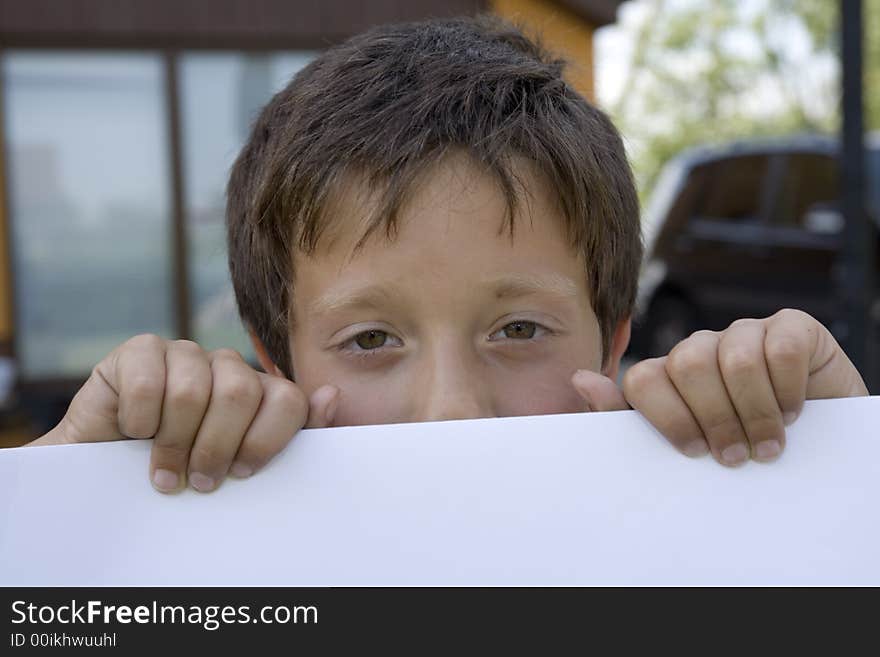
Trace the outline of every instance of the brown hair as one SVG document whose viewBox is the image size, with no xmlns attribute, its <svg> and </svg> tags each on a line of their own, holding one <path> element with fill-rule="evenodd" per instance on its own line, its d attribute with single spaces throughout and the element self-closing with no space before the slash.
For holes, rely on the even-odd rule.
<svg viewBox="0 0 880 657">
<path fill-rule="evenodd" d="M 601 327 L 603 363 L 608 359 L 614 327 L 633 312 L 642 250 L 637 195 L 620 136 L 608 118 L 562 80 L 562 64 L 512 26 L 491 16 L 379 26 L 328 50 L 299 72 L 263 109 L 233 167 L 228 186 L 227 222 L 230 270 L 241 318 L 264 344 L 271 359 L 291 379 L 293 375 L 289 350 L 290 304 L 294 280 L 292 266 L 294 249 L 313 252 L 326 222 L 321 214 L 333 192 L 353 168 L 365 172 L 371 188 L 381 190 L 380 202 L 360 243 L 379 226 L 392 238 L 398 213 L 419 174 L 451 148 L 464 148 L 495 175 L 508 204 L 506 221 L 511 231 L 522 188 L 513 168 L 513 157 L 524 157 L 540 170 L 558 198 L 573 245 L 585 255 L 591 302 Z"/>
</svg>

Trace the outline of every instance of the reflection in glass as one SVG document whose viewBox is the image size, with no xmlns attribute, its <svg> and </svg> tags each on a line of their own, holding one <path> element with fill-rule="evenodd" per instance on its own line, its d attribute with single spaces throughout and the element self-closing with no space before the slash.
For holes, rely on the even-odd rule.
<svg viewBox="0 0 880 657">
<path fill-rule="evenodd" d="M 161 59 L 150 54 L 34 52 L 5 52 L 3 62 L 7 156 L 19 359 L 23 379 L 84 375 L 117 344 L 138 333 L 151 332 L 173 337 L 171 273 L 169 167 Z"/>
</svg>

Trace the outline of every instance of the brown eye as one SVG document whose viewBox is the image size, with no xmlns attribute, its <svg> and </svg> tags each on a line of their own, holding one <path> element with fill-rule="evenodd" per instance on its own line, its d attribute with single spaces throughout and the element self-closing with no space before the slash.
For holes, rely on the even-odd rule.
<svg viewBox="0 0 880 657">
<path fill-rule="evenodd" d="M 505 337 L 513 339 L 530 339 L 534 337 L 536 330 L 536 325 L 534 322 L 522 321 L 518 321 L 507 324 L 503 329 Z"/>
<path fill-rule="evenodd" d="M 378 330 L 369 330 L 356 335 L 355 342 L 361 349 L 368 350 L 376 349 L 384 346 L 388 338 L 388 334 L 386 332 Z"/>
</svg>

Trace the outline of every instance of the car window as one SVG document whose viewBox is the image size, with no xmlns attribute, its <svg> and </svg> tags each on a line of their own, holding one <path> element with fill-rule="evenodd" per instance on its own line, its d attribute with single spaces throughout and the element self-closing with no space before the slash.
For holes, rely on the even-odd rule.
<svg viewBox="0 0 880 657">
<path fill-rule="evenodd" d="M 791 153 L 786 158 L 786 164 L 769 217 L 772 225 L 790 227 L 805 227 L 809 220 L 808 213 L 828 212 L 839 198 L 839 192 L 837 164 L 833 156 L 816 153 Z"/>
<path fill-rule="evenodd" d="M 878 223 L 880 223 L 880 144 L 876 147 L 866 150 L 867 158 L 867 173 L 866 177 L 867 193 L 867 202 Z"/>
<path fill-rule="evenodd" d="M 755 222 L 759 220 L 763 185 L 768 169 L 768 157 L 764 155 L 744 155 L 729 157 L 702 165 L 699 169 L 700 178 L 704 181 L 702 193 L 696 204 L 694 216 L 704 219 L 714 219 L 728 221 L 744 221 Z"/>
</svg>

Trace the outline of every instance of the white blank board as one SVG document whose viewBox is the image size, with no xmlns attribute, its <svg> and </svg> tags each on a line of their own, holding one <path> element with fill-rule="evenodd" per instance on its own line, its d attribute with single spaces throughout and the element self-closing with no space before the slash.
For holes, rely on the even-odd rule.
<svg viewBox="0 0 880 657">
<path fill-rule="evenodd" d="M 229 480 L 207 496 L 190 490 L 168 497 L 152 490 L 147 473 L 151 441 L 141 441 L 0 450 L 0 583 L 7 585 L 758 585 L 825 584 L 880 585 L 880 397 L 808 401 L 801 416 L 787 431 L 787 449 L 776 463 L 724 468 L 709 457 L 693 460 L 678 454 L 636 411 L 305 430 L 267 468 L 249 480 Z"/>
</svg>

